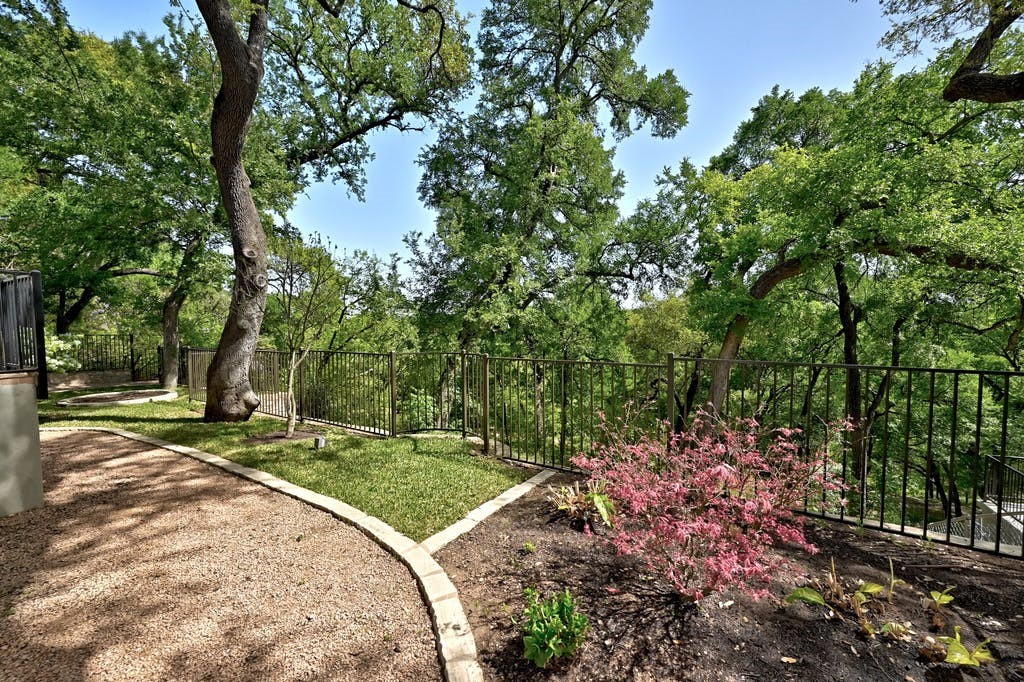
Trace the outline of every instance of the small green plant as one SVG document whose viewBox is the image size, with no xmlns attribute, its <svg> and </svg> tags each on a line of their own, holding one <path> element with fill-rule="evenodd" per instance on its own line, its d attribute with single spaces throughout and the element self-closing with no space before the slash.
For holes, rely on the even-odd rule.
<svg viewBox="0 0 1024 682">
<path fill-rule="evenodd" d="M 887 588 L 879 584 L 868 581 L 861 582 L 853 592 L 848 592 L 838 572 L 833 557 L 830 570 L 825 575 L 824 584 L 819 580 L 813 581 L 822 591 L 809 587 L 797 587 L 783 600 L 788 604 L 801 601 L 809 604 L 823 606 L 830 609 L 828 617 L 838 616 L 842 620 L 846 620 L 841 613 L 845 610 L 852 613 L 859 625 L 861 633 L 869 638 L 873 638 L 879 631 L 871 619 L 867 605 Z"/>
<path fill-rule="evenodd" d="M 537 589 L 527 588 L 524 592 L 527 603 L 523 616 L 523 632 L 524 656 L 538 667 L 545 668 L 551 659 L 571 656 L 583 645 L 589 626 L 588 617 L 577 610 L 574 599 L 568 589 L 547 599 L 541 599 Z"/>
<path fill-rule="evenodd" d="M 525 541 L 522 547 L 524 551 L 531 554 L 537 552 L 537 545 L 530 541 Z"/>
<path fill-rule="evenodd" d="M 955 626 L 954 631 L 954 637 L 939 637 L 938 639 L 946 645 L 947 651 L 945 662 L 963 665 L 980 666 L 995 660 L 987 646 L 990 640 L 987 639 L 981 642 L 972 649 L 968 649 L 961 641 L 960 626 Z"/>
<path fill-rule="evenodd" d="M 791 604 L 797 601 L 801 601 L 813 605 L 818 605 L 827 607 L 828 605 L 820 592 L 812 588 L 806 587 L 797 587 L 784 600 L 786 604 Z"/>
<path fill-rule="evenodd" d="M 880 631 L 883 635 L 887 636 L 895 641 L 902 641 L 907 642 L 911 641 L 915 633 L 910 629 L 911 625 L 909 622 L 903 622 L 889 621 L 882 624 Z"/>
<path fill-rule="evenodd" d="M 942 612 L 946 606 L 952 602 L 954 598 L 950 593 L 956 586 L 950 586 L 941 592 L 935 591 L 930 591 L 930 596 L 922 600 L 922 605 L 926 608 L 938 612 Z"/>
<path fill-rule="evenodd" d="M 574 482 L 571 486 L 561 486 L 556 490 L 549 486 L 548 501 L 555 506 L 557 511 L 563 512 L 573 526 L 581 530 L 585 528 L 593 529 L 598 519 L 607 527 L 613 527 L 614 503 L 605 491 L 605 483 L 591 480 L 586 483 L 585 488 L 581 488 L 579 481 Z"/>
<path fill-rule="evenodd" d="M 899 585 L 906 585 L 907 583 L 901 579 L 895 578 L 893 562 L 892 558 L 889 558 L 890 574 L 890 579 L 887 597 L 887 600 L 891 605 L 895 589 Z"/>
</svg>

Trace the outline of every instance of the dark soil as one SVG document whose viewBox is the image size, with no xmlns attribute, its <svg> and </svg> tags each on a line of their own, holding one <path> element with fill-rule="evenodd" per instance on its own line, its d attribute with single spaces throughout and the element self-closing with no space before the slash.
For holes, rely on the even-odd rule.
<svg viewBox="0 0 1024 682">
<path fill-rule="evenodd" d="M 100 395 L 87 395 L 77 396 L 73 399 L 75 405 L 98 405 L 125 400 L 148 398 L 164 395 L 167 391 L 160 389 L 141 389 L 139 390 L 131 390 L 118 392 L 114 394 Z"/>
<path fill-rule="evenodd" d="M 911 622 L 909 642 L 862 635 L 856 620 L 848 611 L 830 619 L 826 608 L 798 603 L 784 607 L 777 599 L 756 602 L 741 594 L 715 594 L 695 606 L 682 603 L 664 580 L 652 576 L 638 560 L 618 556 L 597 537 L 572 530 L 565 519 L 554 514 L 542 487 L 502 510 L 439 552 L 437 558 L 455 582 L 474 631 L 481 663 L 489 680 L 891 680 L 904 682 L 950 680 L 1024 680 L 1024 562 L 945 546 L 927 546 L 914 540 L 822 522 L 812 522 L 808 534 L 821 551 L 812 557 L 797 550 L 783 552 L 790 566 L 779 572 L 773 592 L 780 597 L 816 578 L 824 578 L 833 557 L 842 580 L 853 588 L 861 580 L 890 585 L 889 558 L 893 560 L 895 577 L 908 582 L 895 588 L 891 605 L 883 593 L 871 603 L 870 619 L 877 626 L 887 621 Z M 524 604 L 523 589 L 534 585 L 548 595 L 569 587 L 592 626 L 583 649 L 569 662 L 552 662 L 545 671 L 523 658 L 522 633 L 517 624 Z M 986 638 L 997 661 L 981 668 L 927 661 L 925 637 L 952 636 L 954 626 L 960 626 L 962 638 L 969 648 Z M 955 599 L 939 618 L 921 603 L 929 591 L 952 586 Z"/>
</svg>

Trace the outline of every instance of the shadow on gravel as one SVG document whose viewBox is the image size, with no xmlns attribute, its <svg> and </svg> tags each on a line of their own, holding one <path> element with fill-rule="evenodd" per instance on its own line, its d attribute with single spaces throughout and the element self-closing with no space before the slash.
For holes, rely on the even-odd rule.
<svg viewBox="0 0 1024 682">
<path fill-rule="evenodd" d="M 0 519 L 0 680 L 162 679 L 277 679 L 339 677 L 325 672 L 343 670 L 342 679 L 371 679 L 392 676 L 395 641 L 423 643 L 421 631 L 429 632 L 422 603 L 412 604 L 417 625 L 402 636 L 397 616 L 346 612 L 345 594 L 332 594 L 337 576 L 358 569 L 338 563 L 344 543 L 337 539 L 334 521 L 268 498 L 274 494 L 170 453 L 114 435 L 82 432 L 43 437 L 45 506 Z M 431 642 L 422 679 L 438 675 Z M 349 646 L 317 646 L 347 632 L 354 642 Z M 231 542 L 234 550 L 228 563 L 218 557 Z M 330 551 L 336 552 L 326 566 L 316 560 Z M 360 658 L 368 652 L 375 652 L 373 661 Z M 363 585 L 374 579 L 359 573 Z M 366 625 L 354 625 L 365 614 Z"/>
</svg>

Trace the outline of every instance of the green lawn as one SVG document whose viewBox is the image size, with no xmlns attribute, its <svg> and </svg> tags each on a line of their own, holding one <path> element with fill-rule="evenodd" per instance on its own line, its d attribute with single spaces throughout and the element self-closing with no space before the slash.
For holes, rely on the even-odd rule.
<svg viewBox="0 0 1024 682">
<path fill-rule="evenodd" d="M 255 415 L 249 422 L 234 424 L 206 424 L 201 419 L 201 406 L 182 397 L 175 401 L 116 407 L 86 407 L 64 408 L 56 406 L 57 400 L 89 391 L 60 393 L 39 405 L 41 426 L 104 426 L 133 431 L 202 450 L 266 472 L 296 484 L 346 502 L 388 523 L 419 542 L 458 520 L 475 507 L 529 477 L 531 473 L 473 453 L 469 445 L 458 438 L 431 437 L 383 439 L 354 436 L 333 427 L 299 425 L 303 429 L 320 431 L 330 440 L 327 447 L 315 452 L 309 439 L 269 443 L 249 442 L 252 437 L 283 431 L 284 421 Z"/>
</svg>

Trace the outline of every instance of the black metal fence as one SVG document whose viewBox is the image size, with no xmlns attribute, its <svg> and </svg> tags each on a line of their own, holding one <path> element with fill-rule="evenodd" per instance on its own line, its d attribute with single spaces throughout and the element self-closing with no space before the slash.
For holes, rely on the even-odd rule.
<svg viewBox="0 0 1024 682">
<path fill-rule="evenodd" d="M 63 335 L 59 337 L 73 342 L 70 354 L 79 366 L 79 371 L 87 372 L 106 371 L 128 371 L 132 381 L 149 381 L 160 378 L 161 360 L 158 343 L 153 337 L 139 338 L 134 333 L 126 334 L 116 334 L 89 333 Z"/>
<path fill-rule="evenodd" d="M 498 357 L 458 353 L 359 353 L 310 351 L 295 373 L 294 386 L 299 417 L 384 436 L 439 429 L 481 438 L 484 450 L 511 460 L 559 469 L 572 469 L 571 459 L 598 438 L 602 415 L 611 422 L 628 415 L 631 425 L 668 438 L 667 425 L 683 430 L 699 409 L 714 405 L 724 417 L 756 419 L 763 427 L 798 427 L 805 452 L 829 447 L 828 477 L 847 486 L 845 509 L 836 497 L 808 500 L 804 512 L 892 532 L 1023 557 L 1021 534 L 1024 513 L 1024 374 L 1015 372 L 736 361 L 667 357 L 665 363 L 617 363 Z M 261 401 L 260 412 L 286 417 L 289 354 L 260 350 L 252 361 L 251 382 Z M 187 351 L 190 399 L 205 400 L 205 376 L 214 351 L 193 349 Z M 829 425 L 849 420 L 853 427 L 838 444 L 828 444 Z"/>
<path fill-rule="evenodd" d="M 0 270 L 0 373 L 19 372 L 38 372 L 37 395 L 41 398 L 47 398 L 47 372 L 43 323 L 41 277 L 38 271 L 27 272 Z"/>
</svg>

